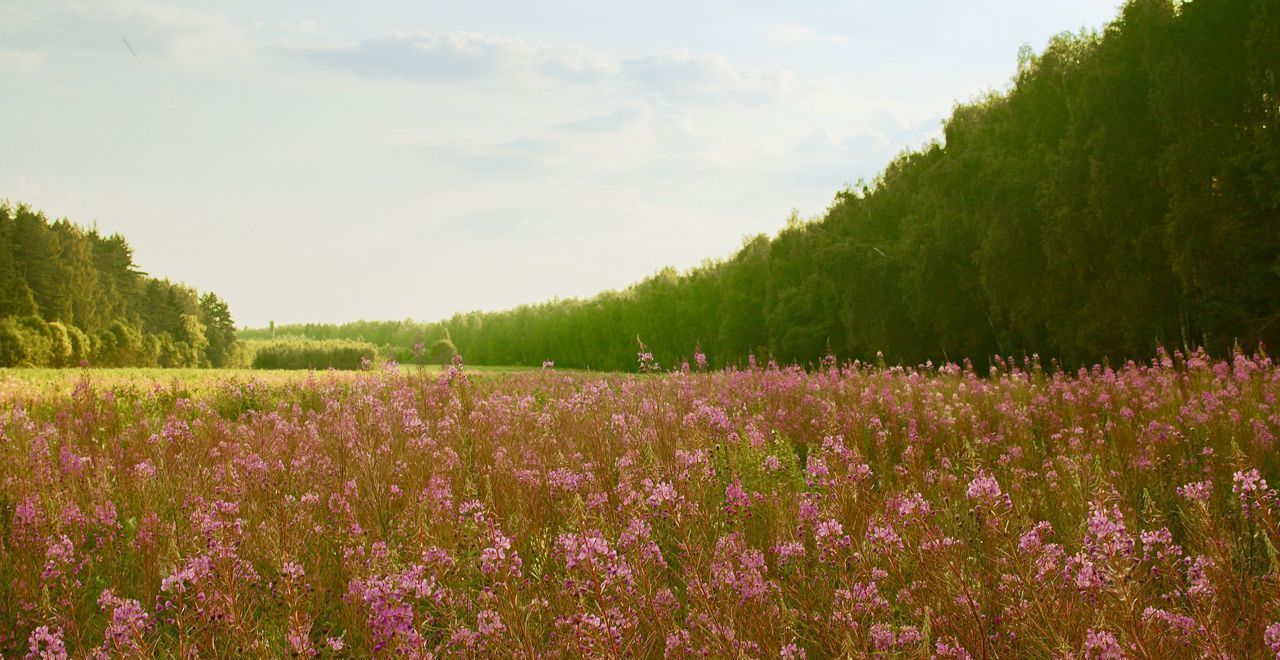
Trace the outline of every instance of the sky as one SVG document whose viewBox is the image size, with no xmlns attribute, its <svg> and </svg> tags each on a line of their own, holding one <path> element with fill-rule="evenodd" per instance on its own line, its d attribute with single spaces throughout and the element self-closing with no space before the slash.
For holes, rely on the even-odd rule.
<svg viewBox="0 0 1280 660">
<path fill-rule="evenodd" d="M 941 137 L 941 123 L 955 105 L 1008 87 L 1023 43 L 1040 52 L 1054 33 L 1100 28 L 1116 15 L 1118 0 L 740 0 L 368 1 L 297 0 L 202 2 L 135 0 L 3 0 L 0 11 L 0 197 L 126 237 L 142 270 L 222 295 L 239 325 L 411 318 L 430 321 L 473 310 L 494 310 L 622 288 L 667 266 L 684 269 L 732 255 L 748 235 L 776 233 L 794 211 L 804 218 L 820 216 L 843 186 L 876 176 L 895 155 Z"/>
</svg>

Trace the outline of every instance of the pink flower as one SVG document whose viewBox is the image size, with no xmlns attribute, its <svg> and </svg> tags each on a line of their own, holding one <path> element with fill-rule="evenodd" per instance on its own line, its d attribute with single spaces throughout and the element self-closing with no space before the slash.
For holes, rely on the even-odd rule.
<svg viewBox="0 0 1280 660">
<path fill-rule="evenodd" d="M 1119 660 L 1126 657 L 1117 639 L 1111 633 L 1090 628 L 1086 632 L 1085 651 L 1085 657 L 1091 660 Z"/>
<path fill-rule="evenodd" d="M 968 485 L 966 492 L 967 498 L 989 507 L 994 507 L 1002 502 L 1003 494 L 998 482 L 988 471 L 980 469 L 975 477 Z"/>
<path fill-rule="evenodd" d="M 305 576 L 305 572 L 302 566 L 295 562 L 287 561 L 283 563 L 280 574 L 290 580 L 299 580 Z"/>
<path fill-rule="evenodd" d="M 775 546 L 774 552 L 777 557 L 778 564 L 784 566 L 794 561 L 799 558 L 803 558 L 806 553 L 805 547 L 802 543 L 796 542 L 787 542 Z"/>
<path fill-rule="evenodd" d="M 954 638 L 948 637 L 936 641 L 935 650 L 936 657 L 943 658 L 953 658 L 957 660 L 972 660 L 972 657 L 964 647 L 959 644 Z"/>
<path fill-rule="evenodd" d="M 75 548 L 69 537 L 64 534 L 58 539 L 50 539 L 46 553 L 46 564 L 41 576 L 44 580 L 53 580 L 73 573 L 75 561 Z"/>
<path fill-rule="evenodd" d="M 1143 613 L 1143 620 L 1148 622 L 1153 621 L 1158 621 L 1164 624 L 1168 628 L 1181 634 L 1185 640 L 1190 641 L 1200 628 L 1193 618 L 1189 616 L 1170 612 L 1162 609 L 1147 607 Z"/>
<path fill-rule="evenodd" d="M 1258 469 L 1251 469 L 1247 471 L 1238 471 L 1233 474 L 1233 491 L 1239 498 L 1242 507 L 1246 513 L 1253 513 L 1266 506 L 1275 498 L 1274 492 L 1269 488 L 1266 480 L 1262 479 Z"/>
<path fill-rule="evenodd" d="M 1277 659 L 1280 659 L 1280 622 L 1274 622 L 1268 626 L 1264 632 L 1264 641 Z"/>
<path fill-rule="evenodd" d="M 1213 488 L 1213 483 L 1210 479 L 1198 482 L 1194 482 L 1178 487 L 1177 492 L 1180 496 L 1189 500 L 1194 501 L 1205 502 L 1211 497 Z"/>
<path fill-rule="evenodd" d="M 1129 537 L 1122 513 L 1117 506 L 1107 507 L 1101 504 L 1096 504 L 1091 507 L 1084 542 L 1085 550 L 1094 558 L 1112 558 L 1132 555 L 1134 540 Z"/>
<path fill-rule="evenodd" d="M 1042 521 L 1035 526 L 1032 530 L 1022 535 L 1019 540 L 1019 549 L 1025 552 L 1029 552 L 1040 549 L 1048 539 L 1052 537 L 1053 531 L 1051 524 L 1047 521 Z"/>
<path fill-rule="evenodd" d="M 1212 559 L 1204 556 L 1197 556 L 1189 562 L 1187 570 L 1187 579 L 1188 585 L 1187 592 L 1188 596 L 1195 597 L 1208 596 L 1214 594 L 1214 588 L 1207 573 L 1216 565 Z"/>
<path fill-rule="evenodd" d="M 815 530 L 815 540 L 819 553 L 819 561 L 825 561 L 828 555 L 842 548 L 846 549 L 851 547 L 851 539 L 843 533 L 843 527 L 841 523 L 833 519 L 828 519 L 819 523 Z"/>
<path fill-rule="evenodd" d="M 481 636 L 488 637 L 495 637 L 503 633 L 506 629 L 497 612 L 491 609 L 487 609 L 480 611 L 477 615 L 477 631 Z"/>
<path fill-rule="evenodd" d="M 736 515 L 745 512 L 751 504 L 751 500 L 747 493 L 743 489 L 739 480 L 735 480 L 726 487 L 725 493 L 726 503 L 725 507 L 727 512 L 731 515 Z"/>
<path fill-rule="evenodd" d="M 892 650 L 896 646 L 897 640 L 893 629 L 889 625 L 882 623 L 875 623 L 870 628 L 869 635 L 873 648 L 879 652 L 887 652 Z"/>
<path fill-rule="evenodd" d="M 69 657 L 63 640 L 61 629 L 50 630 L 47 626 L 41 626 L 33 630 L 28 639 L 28 652 L 25 656 L 26 660 L 64 660 Z"/>
<path fill-rule="evenodd" d="M 137 600 L 117 598 L 111 590 L 107 589 L 102 592 L 98 601 L 102 609 L 110 611 L 110 621 L 104 633 L 103 649 L 127 655 L 140 652 L 144 649 L 141 639 L 150 629 L 152 625 L 149 615 Z"/>
<path fill-rule="evenodd" d="M 508 578 L 520 578 L 522 574 L 522 561 L 518 554 L 512 549 L 512 539 L 495 530 L 491 535 L 490 544 L 481 551 L 481 570 L 485 574 L 500 580 Z"/>
<path fill-rule="evenodd" d="M 694 355 L 696 367 L 700 370 L 706 370 L 708 366 L 708 359 L 707 357 L 700 347 L 695 350 L 695 355 Z"/>
<path fill-rule="evenodd" d="M 895 529 L 890 525 L 879 525 L 874 524 L 869 525 L 866 538 L 875 550 L 883 554 L 887 554 L 897 550 L 903 550 L 905 546 L 901 538 Z"/>
</svg>

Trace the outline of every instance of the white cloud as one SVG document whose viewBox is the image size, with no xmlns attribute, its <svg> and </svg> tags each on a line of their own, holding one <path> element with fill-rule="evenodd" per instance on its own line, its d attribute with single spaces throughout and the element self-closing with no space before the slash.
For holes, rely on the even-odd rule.
<svg viewBox="0 0 1280 660">
<path fill-rule="evenodd" d="M 820 33 L 808 27 L 790 25 L 772 27 L 768 32 L 768 38 L 770 42 L 791 44 L 802 43 L 821 43 L 842 44 L 848 41 L 844 35 Z"/>
<path fill-rule="evenodd" d="M 313 18 L 303 18 L 293 22 L 287 22 L 280 25 L 281 30 L 287 33 L 302 35 L 320 35 L 326 32 Z"/>
<path fill-rule="evenodd" d="M 771 99 L 786 91 L 794 79 L 790 72 L 780 67 L 738 68 L 721 54 L 691 54 L 684 51 L 636 57 L 620 60 L 600 51 L 533 44 L 523 40 L 466 32 L 400 34 L 344 46 L 307 51 L 309 60 L 369 77 L 389 77 L 432 82 L 454 82 L 490 78 L 503 75 L 533 77 L 580 83 L 626 81 L 667 101 L 690 101 L 731 100 L 754 103 Z"/>
<path fill-rule="evenodd" d="M 554 78 L 583 82 L 595 81 L 615 76 L 619 70 L 619 64 L 608 55 L 579 48 L 573 49 L 543 49 L 537 54 L 538 68 L 544 75 Z"/>
<path fill-rule="evenodd" d="M 665 98 L 677 100 L 707 100 L 719 98 L 729 98 L 751 103 L 772 99 L 786 91 L 793 81 L 792 73 L 780 67 L 753 69 L 743 69 L 733 66 L 725 56 L 716 54 L 691 55 L 685 51 L 630 59 L 623 62 L 622 69 L 628 80 Z"/>
<path fill-rule="evenodd" d="M 309 52 L 309 57 L 314 61 L 369 77 L 396 77 L 415 80 L 438 81 L 455 81 L 487 77 L 517 65 L 532 53 L 532 49 L 522 41 L 474 33 L 451 32 L 439 34 L 398 34 L 386 38 L 364 41 L 353 45 Z"/>
<path fill-rule="evenodd" d="M 537 75 L 567 81 L 590 82 L 616 76 L 619 66 L 609 55 L 584 49 L 537 45 L 522 40 L 471 32 L 445 32 L 441 33 L 404 33 L 343 46 L 311 51 L 308 55 L 314 61 L 371 77 L 396 77 L 415 80 L 442 81 L 474 80 L 502 74 Z"/>
<path fill-rule="evenodd" d="M 651 120 L 654 114 L 652 107 L 644 103 L 634 103 L 621 105 L 611 112 L 593 115 L 559 124 L 557 128 L 573 132 L 594 133 L 604 133 L 622 131 L 642 125 Z"/>
</svg>

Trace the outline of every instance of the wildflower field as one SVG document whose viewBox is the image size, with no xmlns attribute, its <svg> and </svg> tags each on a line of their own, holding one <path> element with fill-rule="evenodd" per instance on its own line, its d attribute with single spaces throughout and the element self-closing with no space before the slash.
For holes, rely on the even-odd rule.
<svg viewBox="0 0 1280 660">
<path fill-rule="evenodd" d="M 72 389 L 12 393 L 0 413 L 0 655 L 7 657 L 368 657 L 843 657 L 1269 657 L 1280 648 L 1277 498 L 1280 371 L 1263 353 L 1216 361 L 1201 354 L 1162 354 L 1152 363 L 1063 372 L 1029 362 L 1000 361 L 989 371 L 951 365 L 898 368 L 828 362 L 814 370 L 775 367 L 642 374 L 413 372 L 392 369 L 343 377 L 323 373 L 278 382 L 232 381 L 185 395 L 174 388 L 106 388 L 88 376 Z"/>
</svg>

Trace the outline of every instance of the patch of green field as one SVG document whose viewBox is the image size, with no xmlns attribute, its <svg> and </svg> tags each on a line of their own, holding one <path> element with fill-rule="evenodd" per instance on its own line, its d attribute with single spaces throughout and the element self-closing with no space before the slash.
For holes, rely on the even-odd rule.
<svg viewBox="0 0 1280 660">
<path fill-rule="evenodd" d="M 94 368 L 86 369 L 64 368 L 0 368 L 0 401 L 22 398 L 33 398 L 69 394 L 86 377 L 95 389 L 104 390 L 132 389 L 138 391 L 163 390 L 177 390 L 193 394 L 205 393 L 228 384 L 255 381 L 269 386 L 280 385 L 309 380 L 350 379 L 367 372 L 328 370 L 263 370 L 243 368 L 229 369 L 162 368 Z M 468 373 L 492 375 L 537 370 L 533 367 L 465 366 Z M 423 371 L 432 375 L 443 370 L 439 365 L 399 365 L 400 374 L 411 374 Z"/>
</svg>

